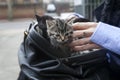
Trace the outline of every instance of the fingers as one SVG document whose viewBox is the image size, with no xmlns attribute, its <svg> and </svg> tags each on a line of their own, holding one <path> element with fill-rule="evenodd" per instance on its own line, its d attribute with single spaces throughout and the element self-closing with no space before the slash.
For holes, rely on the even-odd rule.
<svg viewBox="0 0 120 80">
<path fill-rule="evenodd" d="M 101 48 L 99 46 L 95 44 L 90 41 L 90 37 L 93 33 L 94 32 L 96 27 L 98 23 L 92 22 L 77 22 L 79 23 L 74 23 L 73 25 L 74 33 L 73 31 L 73 36 L 76 40 L 77 37 L 77 40 L 72 41 L 70 45 L 71 48 L 76 51 L 81 51 L 93 49 L 96 49 Z"/>
<path fill-rule="evenodd" d="M 90 22 L 81 22 L 73 24 L 74 32 L 73 31 L 73 35 L 74 39 L 76 37 L 90 37 L 92 35 L 96 28 L 95 29 L 95 25 L 98 23 Z"/>
<path fill-rule="evenodd" d="M 91 36 L 93 32 L 90 32 L 89 30 L 89 32 L 85 30 L 77 30 L 73 32 L 73 38 L 80 38 L 84 37 L 82 38 L 86 37 L 90 37 Z"/>
<path fill-rule="evenodd" d="M 97 25 L 97 23 L 93 22 L 78 22 L 76 23 L 75 23 L 72 25 L 74 30 L 82 30 L 87 29 L 91 27 L 96 27 Z"/>
<path fill-rule="evenodd" d="M 96 44 L 94 44 L 94 43 L 90 41 L 90 37 L 86 37 L 88 38 L 83 38 L 76 40 L 72 41 L 70 45 L 70 48 L 71 46 L 72 50 L 77 51 L 81 51 L 95 49 L 100 49 L 101 47 Z"/>
<path fill-rule="evenodd" d="M 83 38 L 81 39 L 75 40 L 71 42 L 70 46 L 72 47 L 73 46 L 78 46 L 90 43 L 92 43 L 90 40 L 90 38 Z"/>
<path fill-rule="evenodd" d="M 87 21 L 86 23 L 80 22 L 81 23 L 78 22 L 76 23 L 75 23 L 72 25 L 74 30 L 83 30 L 88 28 L 88 26 L 86 26 Z"/>
<path fill-rule="evenodd" d="M 95 44 L 85 44 L 87 45 L 78 46 L 74 46 L 72 49 L 75 51 L 81 51 L 94 49 L 101 49 L 101 47 Z"/>
</svg>

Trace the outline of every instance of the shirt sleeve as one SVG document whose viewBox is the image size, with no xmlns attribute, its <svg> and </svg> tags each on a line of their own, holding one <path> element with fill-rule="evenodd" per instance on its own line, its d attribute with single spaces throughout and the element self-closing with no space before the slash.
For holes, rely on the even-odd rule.
<svg viewBox="0 0 120 80">
<path fill-rule="evenodd" d="M 103 47 L 104 48 L 105 48 L 111 51 L 115 52 L 115 53 L 120 55 L 120 28 L 110 25 L 100 22 L 99 22 L 97 27 L 95 31 L 91 37 L 91 39 L 90 40 L 95 43 Z"/>
</svg>

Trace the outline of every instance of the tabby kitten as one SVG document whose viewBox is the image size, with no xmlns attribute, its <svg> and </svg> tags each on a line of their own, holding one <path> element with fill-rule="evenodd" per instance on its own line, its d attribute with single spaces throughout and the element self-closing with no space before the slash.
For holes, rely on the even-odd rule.
<svg viewBox="0 0 120 80">
<path fill-rule="evenodd" d="M 46 20 L 47 28 L 47 32 L 50 39 L 50 42 L 52 46 L 56 49 L 62 50 L 61 51 L 62 53 L 67 54 L 66 58 L 67 57 L 71 56 L 72 52 L 69 47 L 68 44 L 73 40 L 72 33 L 73 35 L 73 30 L 72 26 L 68 24 L 68 23 L 63 20 L 59 19 L 56 19 L 52 20 Z"/>
</svg>

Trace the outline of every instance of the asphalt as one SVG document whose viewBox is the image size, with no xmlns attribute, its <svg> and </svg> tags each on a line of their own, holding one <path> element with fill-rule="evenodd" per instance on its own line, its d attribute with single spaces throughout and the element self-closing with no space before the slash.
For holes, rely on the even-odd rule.
<svg viewBox="0 0 120 80">
<path fill-rule="evenodd" d="M 19 75 L 20 70 L 19 66 L 18 55 L 18 50 L 23 39 L 23 33 L 26 28 L 27 30 L 27 28 L 32 21 L 32 19 L 20 19 L 18 20 L 9 21 L 5 20 L 0 20 L 0 80 L 17 80 L 17 79 Z"/>
</svg>

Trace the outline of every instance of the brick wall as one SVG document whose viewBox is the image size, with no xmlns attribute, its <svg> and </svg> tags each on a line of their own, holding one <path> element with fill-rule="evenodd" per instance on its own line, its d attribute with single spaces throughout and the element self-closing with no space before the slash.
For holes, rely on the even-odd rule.
<svg viewBox="0 0 120 80">
<path fill-rule="evenodd" d="M 7 8 L 5 7 L 0 7 L 0 19 L 6 19 L 7 17 Z"/>
<path fill-rule="evenodd" d="M 22 5 L 18 6 L 14 6 L 13 9 L 13 14 L 12 12 L 13 16 L 13 19 L 18 18 L 33 18 L 35 13 L 35 11 L 33 5 L 31 5 L 25 6 Z M 0 7 L 0 19 L 8 19 L 8 15 L 7 6 L 2 7 L 4 6 Z M 44 11 L 40 6 L 36 6 L 36 10 L 39 15 L 43 15 L 44 13 Z"/>
</svg>

